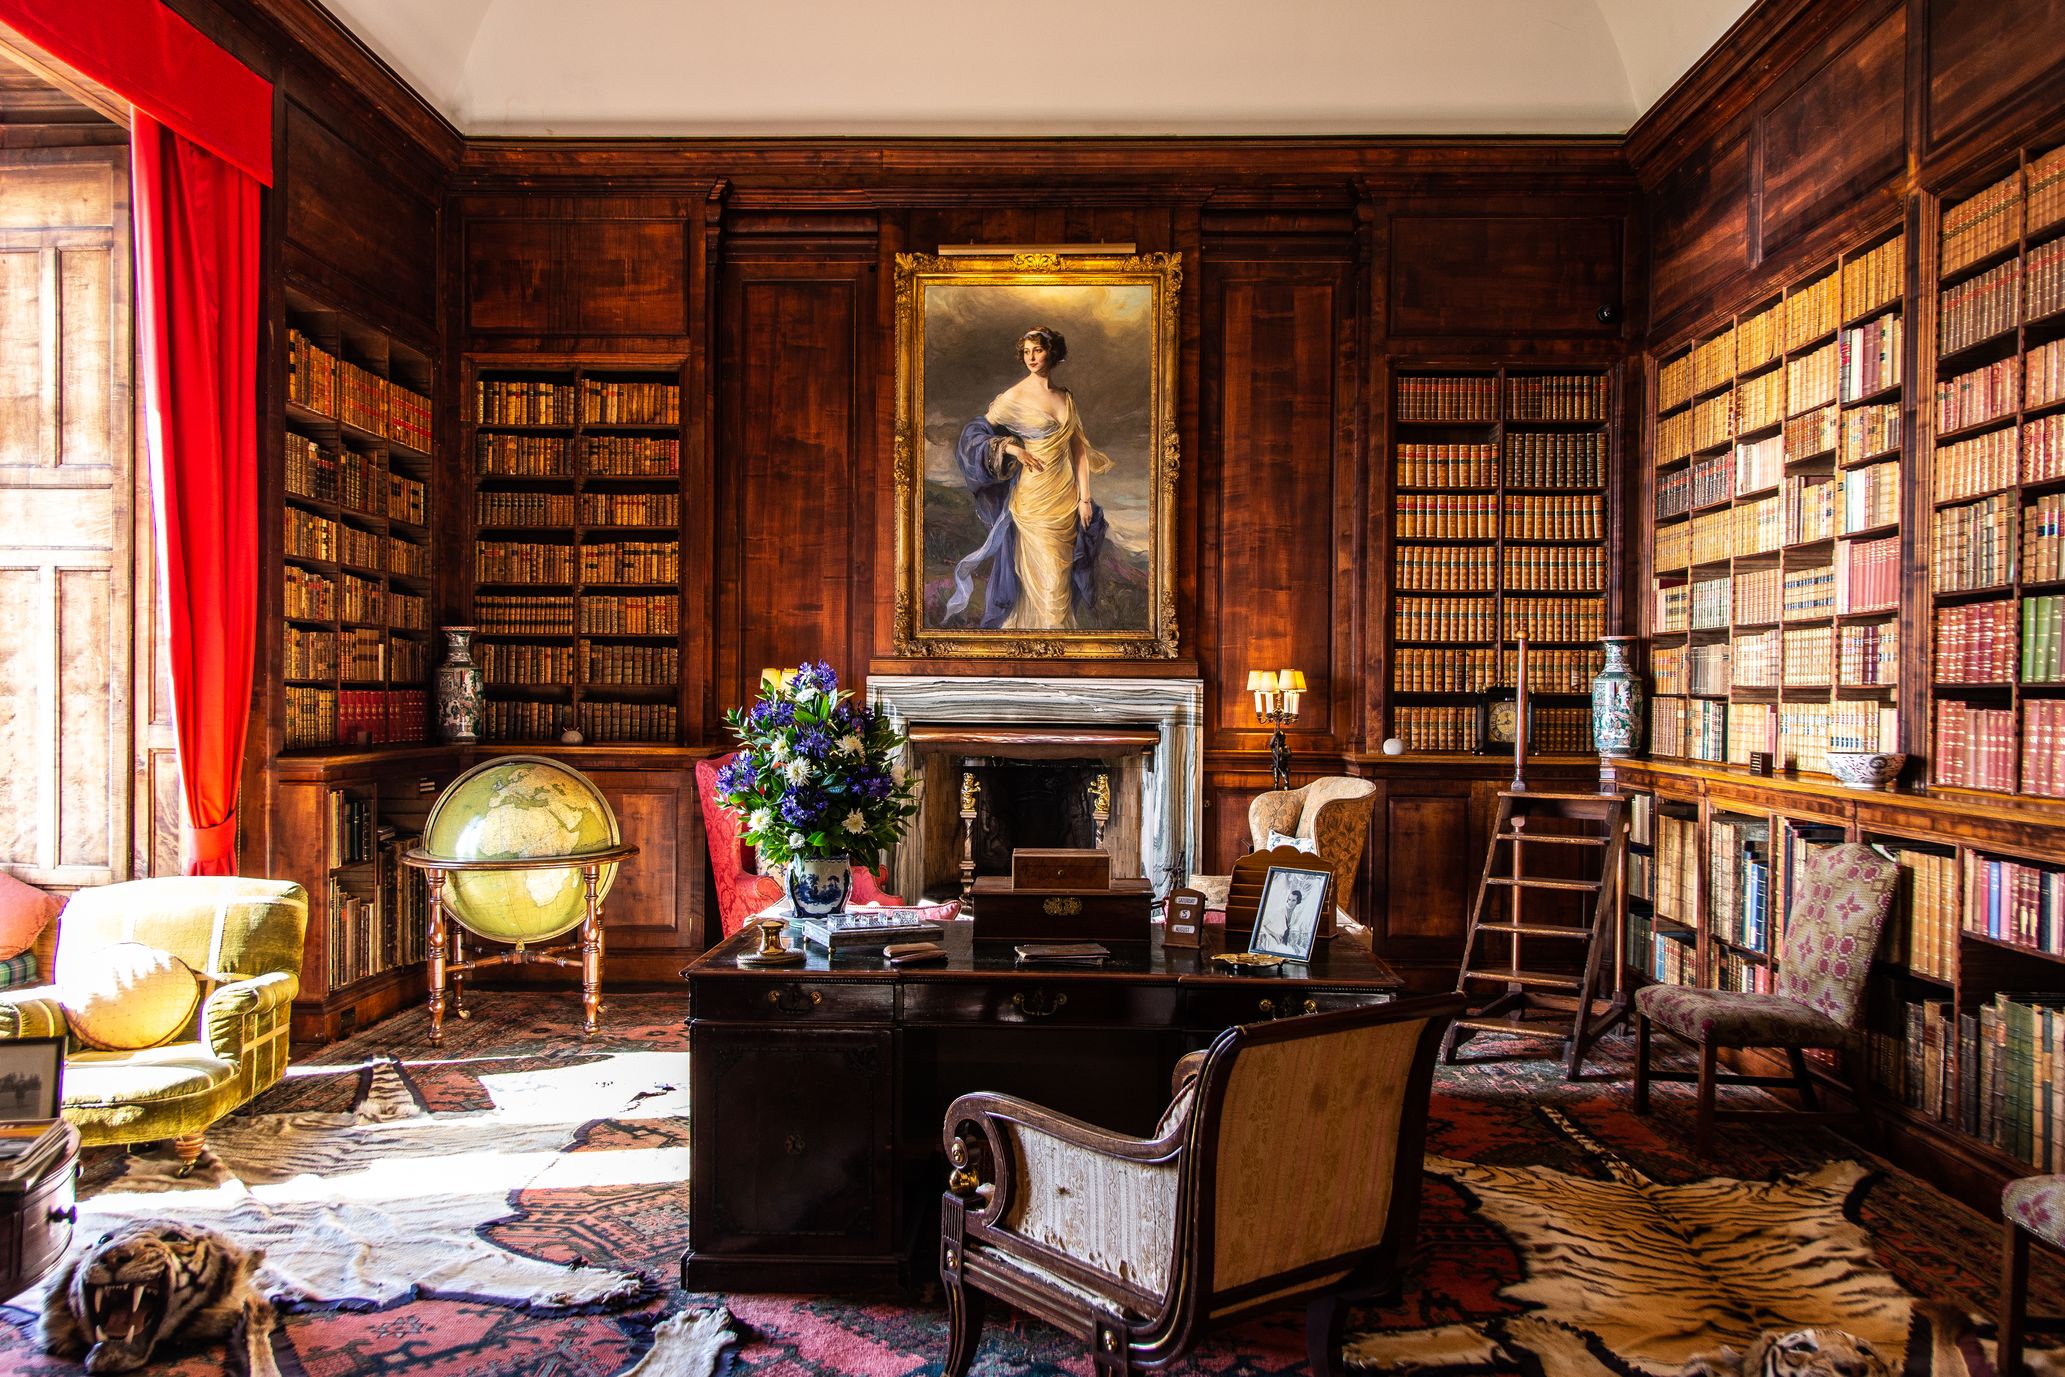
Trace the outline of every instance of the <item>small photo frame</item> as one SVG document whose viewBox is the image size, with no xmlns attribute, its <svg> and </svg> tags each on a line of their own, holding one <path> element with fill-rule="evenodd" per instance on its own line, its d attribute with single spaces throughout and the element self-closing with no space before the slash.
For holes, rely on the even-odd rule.
<svg viewBox="0 0 2065 1377">
<path fill-rule="evenodd" d="M 56 1119 L 61 1101 L 61 1084 L 65 1038 L 47 1038 L 0 1041 L 0 1122 Z"/>
<path fill-rule="evenodd" d="M 1265 876 L 1249 950 L 1301 962 L 1308 961 L 1328 903 L 1333 876 L 1330 869 L 1271 866 Z"/>
</svg>

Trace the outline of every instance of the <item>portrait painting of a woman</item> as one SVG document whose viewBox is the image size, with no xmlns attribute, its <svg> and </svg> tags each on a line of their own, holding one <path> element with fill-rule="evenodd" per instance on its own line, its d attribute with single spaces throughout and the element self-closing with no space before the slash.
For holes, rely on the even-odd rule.
<svg viewBox="0 0 2065 1377">
<path fill-rule="evenodd" d="M 1023 334 L 1017 345 L 1027 376 L 996 396 L 983 416 L 970 421 L 957 442 L 956 457 L 987 535 L 982 545 L 957 562 L 946 618 L 958 616 L 969 603 L 975 573 L 987 571 L 986 594 L 980 624 L 986 628 L 1038 630 L 1076 627 L 1077 611 L 1097 604 L 1097 568 L 1109 526 L 1092 494 L 1091 476 L 1110 471 L 1113 461 L 1090 445 L 1072 393 L 1055 382 L 1054 371 L 1068 358 L 1065 335 L 1039 326 Z"/>
<path fill-rule="evenodd" d="M 1176 650 L 1172 617 L 1173 431 L 1173 292 L 1180 275 L 1166 258 L 1104 258 L 1032 272 L 1012 260 L 901 258 L 899 262 L 899 429 L 910 464 L 899 476 L 898 548 L 901 588 L 897 642 L 906 653 L 1166 657 Z"/>
</svg>

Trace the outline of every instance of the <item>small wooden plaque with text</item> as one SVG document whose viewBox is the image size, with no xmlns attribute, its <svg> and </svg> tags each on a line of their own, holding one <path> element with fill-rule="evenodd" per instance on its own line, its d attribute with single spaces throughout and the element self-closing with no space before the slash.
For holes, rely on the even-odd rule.
<svg viewBox="0 0 2065 1377">
<path fill-rule="evenodd" d="M 1749 755 L 1749 770 L 1752 775 L 1769 778 L 1773 773 L 1773 753 L 1766 751 L 1751 751 Z"/>
<path fill-rule="evenodd" d="M 1176 888 L 1169 894 L 1166 904 L 1163 937 L 1163 947 L 1178 947 L 1195 948 L 1200 946 L 1204 927 L 1207 896 L 1197 889 Z"/>
</svg>

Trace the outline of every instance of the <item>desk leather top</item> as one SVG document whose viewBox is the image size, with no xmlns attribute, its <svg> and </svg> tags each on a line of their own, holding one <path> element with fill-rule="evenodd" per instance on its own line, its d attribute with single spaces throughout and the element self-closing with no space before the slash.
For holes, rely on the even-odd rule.
<svg viewBox="0 0 2065 1377">
<path fill-rule="evenodd" d="M 944 962 L 886 968 L 877 949 L 830 956 L 823 949 L 804 943 L 805 963 L 771 968 L 738 967 L 737 955 L 758 947 L 759 931 L 751 924 L 702 955 L 682 973 L 691 980 L 720 977 L 781 981 L 807 976 L 814 980 L 913 981 L 988 979 L 1007 974 L 1043 981 L 1074 980 L 1156 984 L 1261 987 L 1276 983 L 1381 992 L 1402 991 L 1404 981 L 1370 949 L 1367 934 L 1347 933 L 1317 942 L 1310 962 L 1289 962 L 1262 974 L 1237 974 L 1210 963 L 1211 954 L 1229 949 L 1221 929 L 1208 927 L 1203 948 L 1164 948 L 1158 924 L 1149 943 L 1104 942 L 1113 955 L 1102 964 L 1019 962 L 1012 942 L 974 942 L 975 922 L 963 920 L 946 923 L 940 941 L 949 954 Z M 1233 943 L 1232 950 L 1247 950 L 1244 936 Z M 793 929 L 784 936 L 793 943 L 801 940 Z"/>
</svg>

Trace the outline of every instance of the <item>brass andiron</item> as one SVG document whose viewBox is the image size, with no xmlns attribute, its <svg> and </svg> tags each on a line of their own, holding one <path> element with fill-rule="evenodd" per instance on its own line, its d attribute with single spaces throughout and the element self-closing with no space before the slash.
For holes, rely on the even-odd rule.
<svg viewBox="0 0 2065 1377">
<path fill-rule="evenodd" d="M 962 841 L 960 866 L 960 899 L 964 906 L 968 905 L 975 872 L 973 853 L 974 832 L 981 786 L 979 777 L 972 766 L 964 764 L 960 787 L 960 813 Z"/>
</svg>

